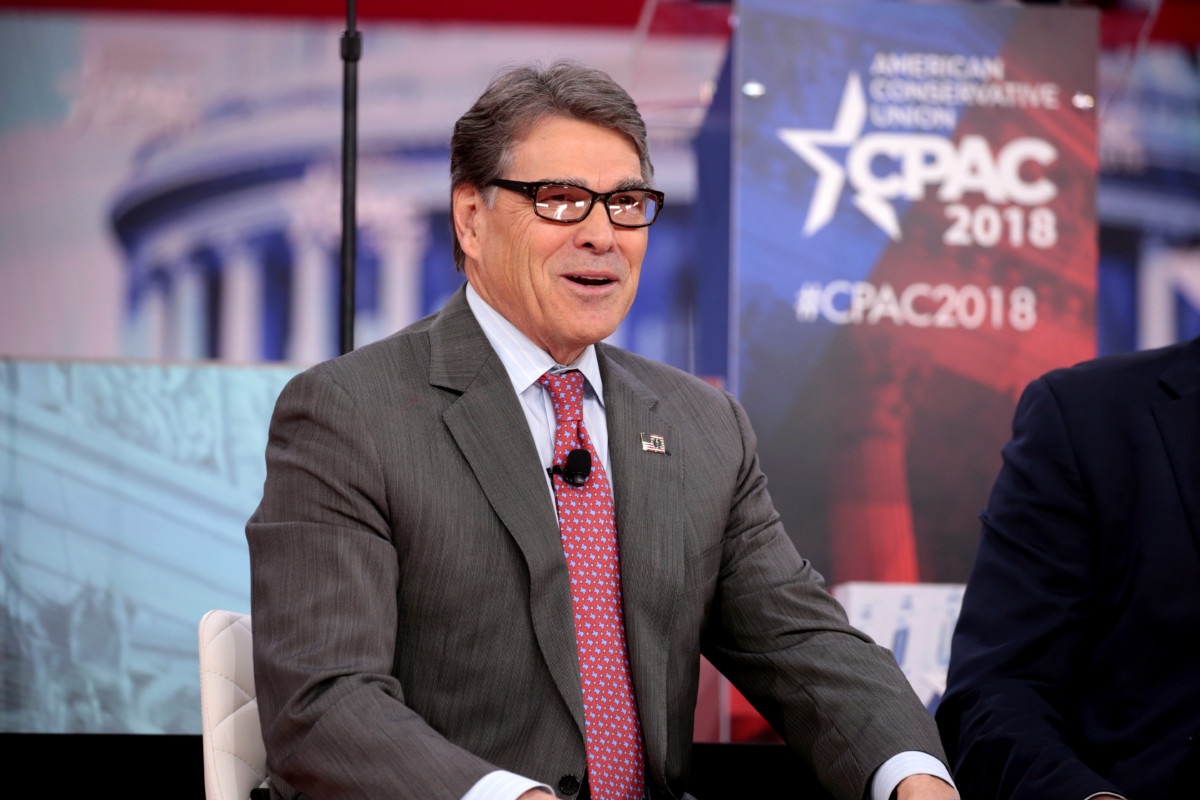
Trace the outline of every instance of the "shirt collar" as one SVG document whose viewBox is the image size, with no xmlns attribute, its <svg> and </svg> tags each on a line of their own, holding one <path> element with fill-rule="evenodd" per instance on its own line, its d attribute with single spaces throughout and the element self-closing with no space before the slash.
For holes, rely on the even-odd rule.
<svg viewBox="0 0 1200 800">
<path fill-rule="evenodd" d="M 569 365 L 558 365 L 550 355 L 533 342 L 509 321 L 480 297 L 469 281 L 466 290 L 466 297 L 471 310 L 489 342 L 499 357 L 513 385 L 516 394 L 520 395 L 544 374 L 558 366 L 565 366 L 582 372 L 593 395 L 603 407 L 603 389 L 595 346 L 588 345 L 574 363 Z"/>
</svg>

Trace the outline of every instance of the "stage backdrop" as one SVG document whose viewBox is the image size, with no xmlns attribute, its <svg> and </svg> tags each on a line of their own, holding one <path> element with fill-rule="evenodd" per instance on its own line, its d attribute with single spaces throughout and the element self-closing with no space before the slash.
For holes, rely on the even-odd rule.
<svg viewBox="0 0 1200 800">
<path fill-rule="evenodd" d="M 113 14 L 58 14 L 0 10 L 0 181 L 7 190 L 0 198 L 0 353 L 26 358 L 81 357 L 312 363 L 337 354 L 342 74 L 337 45 L 341 26 L 334 21 Z M 612 341 L 637 352 L 693 371 L 700 363 L 690 212 L 696 194 L 692 136 L 700 123 L 728 42 L 721 31 L 655 33 L 653 24 L 632 41 L 627 30 L 566 27 L 435 25 L 366 22 L 360 75 L 356 344 L 373 342 L 439 307 L 464 279 L 453 268 L 450 244 L 448 146 L 453 123 L 504 65 L 528 59 L 574 58 L 606 70 L 630 90 L 646 117 L 658 186 L 669 198 L 648 246 L 641 296 Z"/>
<path fill-rule="evenodd" d="M 1087 10 L 965 5 L 743 0 L 735 43 L 733 169 L 734 180 L 731 380 L 759 435 L 759 452 L 776 504 L 799 551 L 816 563 L 832 584 L 853 581 L 966 581 L 978 538 L 978 515 L 997 470 L 1016 395 L 1035 375 L 1094 355 L 1097 14 Z M 753 736 L 753 715 L 733 697 L 734 728 Z M 934 702 L 941 688 L 929 686 L 922 699 Z M 880 607 L 894 618 L 909 611 Z"/>
<path fill-rule="evenodd" d="M 196 628 L 201 614 L 214 607 L 248 610 L 249 558 L 241 527 L 261 496 L 268 419 L 278 393 L 296 368 L 17 360 L 0 357 L 0 665 L 0 731 L 51 733 L 196 733 L 200 726 Z"/>
<path fill-rule="evenodd" d="M 1136 55 L 1126 47 L 1102 53 L 1099 66 L 1100 146 L 1101 178 L 1098 201 L 1100 255 L 1097 318 L 1098 351 L 1104 354 L 1156 347 L 1200 335 L 1200 62 L 1195 49 L 1166 43 L 1147 47 Z"/>
<path fill-rule="evenodd" d="M 196 624 L 210 607 L 249 611 L 249 572 L 243 525 L 261 497 L 268 417 L 283 382 L 303 365 L 335 355 L 341 75 L 337 22 L 158 15 L 0 12 L 0 240 L 0 732 L 198 733 L 199 723 Z M 631 90 L 647 118 L 658 184 L 670 198 L 650 240 L 641 298 L 614 341 L 648 356 L 693 369 L 696 363 L 690 216 L 695 190 L 691 137 L 700 122 L 727 46 L 724 32 L 658 34 L 653 23 L 632 43 L 628 30 L 560 27 L 383 24 L 366 22 L 361 79 L 357 344 L 370 342 L 439 307 L 463 279 L 452 267 L 448 218 L 448 142 L 453 123 L 503 65 L 522 59 L 576 58 L 606 69 Z M 284 367 L 238 364 L 285 359 Z M 83 362 L 79 358 L 148 360 Z"/>
<path fill-rule="evenodd" d="M 1090 356 L 1090 152 L 1089 92 L 1092 16 L 1076 11 L 809 3 L 800 10 L 749 2 L 743 9 L 737 150 L 742 314 L 731 331 L 751 333 L 730 375 L 754 414 L 776 498 L 802 550 L 836 581 L 882 572 L 891 555 L 927 580 L 962 580 L 1017 388 L 1042 368 Z M 0 204 L 0 352 L 20 355 L 315 360 L 331 353 L 338 90 L 337 23 L 0 12 L 0 172 L 14 188 Z M 0 530 L 3 534 L 4 730 L 195 730 L 193 616 L 213 604 L 246 608 L 241 522 L 257 500 L 268 401 L 290 369 L 245 372 L 76 365 L 4 362 L 0 396 Z M 688 211 L 708 190 L 693 177 L 690 141 L 725 41 L 713 36 L 653 37 L 631 63 L 625 31 L 386 26 L 369 31 L 363 90 L 367 164 L 361 176 L 360 343 L 439 305 L 458 278 L 447 266 L 445 139 L 453 118 L 512 53 L 572 54 L 605 67 L 629 84 L 651 123 L 658 175 L 671 200 L 653 236 L 640 300 L 617 342 L 708 376 L 725 375 L 724 324 L 711 324 L 711 307 L 724 304 L 724 247 L 711 246 L 718 227 Z M 1197 66 L 1191 51 L 1160 45 L 1141 57 L 1113 51 L 1101 63 L 1102 137 L 1100 347 L 1109 352 L 1200 333 L 1197 269 Z M 184 411 L 196 420 L 236 419 L 246 434 L 181 430 L 180 441 L 147 430 Z M 885 530 L 881 543 L 840 536 L 871 569 L 853 570 L 830 547 L 835 530 Z M 702 169 L 724 161 L 730 139 L 727 132 L 695 146 Z M 235 492 L 191 480 L 208 459 L 237 481 Z M 157 520 L 152 503 L 177 494 L 188 513 Z M 723 168 L 708 203 L 724 213 L 730 172 Z M 857 132 L 847 99 L 852 71 L 863 95 Z M 83 507 L 74 498 L 90 482 L 113 495 Z M 707 729 L 735 738 L 723 704 Z M 182 470 L 160 470 L 162 453 L 181 455 Z M 1054 188 L 1049 201 L 1030 197 L 1045 177 Z M 896 614 L 895 631 L 907 631 L 913 615 Z M 197 396 L 218 410 L 196 411 Z"/>
<path fill-rule="evenodd" d="M 962 581 L 967 576 L 979 528 L 976 519 L 996 470 L 1016 394 L 1033 376 L 1094 354 L 1097 15 L 1080 9 L 878 3 L 793 3 L 776 0 L 744 1 L 735 52 L 734 235 L 736 314 L 735 386 L 756 427 L 774 498 L 800 551 L 822 566 L 831 580 Z"/>
</svg>

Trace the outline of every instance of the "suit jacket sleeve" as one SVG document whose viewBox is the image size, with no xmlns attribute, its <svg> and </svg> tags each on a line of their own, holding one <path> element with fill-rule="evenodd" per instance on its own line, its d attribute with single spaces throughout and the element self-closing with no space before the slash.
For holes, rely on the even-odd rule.
<svg viewBox="0 0 1200 800">
<path fill-rule="evenodd" d="M 1052 383 L 1043 377 L 1027 387 L 1014 417 L 1013 436 L 1003 452 L 1003 465 L 983 517 L 982 537 L 954 637 L 947 693 L 936 715 L 963 796 L 977 800 L 988 798 L 1059 798 L 1079 800 L 1099 791 L 1119 793 L 1118 788 L 1086 766 L 1077 754 L 1076 710 L 1087 678 L 1099 577 L 1094 572 L 1095 508 L 1077 462 L 1077 450 Z"/>
<path fill-rule="evenodd" d="M 393 674 L 397 635 L 397 563 L 382 467 L 370 426 L 348 394 L 324 372 L 310 371 L 295 378 L 281 394 L 271 425 L 267 454 L 268 472 L 262 503 L 246 527 L 251 557 L 256 686 L 269 767 L 274 785 L 284 796 L 458 798 L 494 766 L 447 741 L 405 705 L 404 689 Z"/>
<path fill-rule="evenodd" d="M 870 777 L 882 762 L 903 750 L 921 750 L 945 761 L 934 725 L 890 653 L 850 626 L 841 606 L 826 592 L 822 577 L 798 554 L 780 522 L 767 491 L 765 477 L 759 467 L 754 436 L 741 406 L 730 400 L 742 439 L 742 458 L 721 553 L 714 604 L 704 643 L 705 655 L 739 688 L 796 752 L 802 755 L 834 797 L 858 800 L 866 793 Z"/>
</svg>

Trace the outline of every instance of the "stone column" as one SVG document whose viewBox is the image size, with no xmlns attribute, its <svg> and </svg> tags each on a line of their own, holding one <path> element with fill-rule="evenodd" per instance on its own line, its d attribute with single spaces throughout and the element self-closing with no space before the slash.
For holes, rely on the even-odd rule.
<svg viewBox="0 0 1200 800">
<path fill-rule="evenodd" d="M 422 258 L 428 246 L 429 238 L 427 217 L 414 204 L 398 203 L 391 207 L 392 215 L 389 223 L 373 226 L 372 237 L 381 258 L 379 297 L 380 312 L 373 339 L 385 336 L 417 320 L 421 316 L 420 297 Z"/>
<path fill-rule="evenodd" d="M 333 295 L 335 259 L 319 231 L 301 230 L 294 226 L 289 231 L 294 255 L 291 306 L 291 324 L 287 352 L 287 360 L 299 363 L 315 363 L 334 356 L 335 317 L 334 312 L 337 298 Z"/>
<path fill-rule="evenodd" d="M 142 349 L 139 355 L 154 360 L 162 360 L 168 357 L 170 306 L 169 288 L 166 271 L 156 267 L 151 270 L 150 275 L 160 275 L 159 279 L 149 279 L 143 292 L 139 306 L 137 327 Z"/>
<path fill-rule="evenodd" d="M 208 357 L 206 346 L 207 321 L 205 311 L 207 290 L 201 266 L 191 256 L 182 260 L 173 271 L 172 324 L 173 328 L 168 357 L 179 360 L 203 359 Z"/>
<path fill-rule="evenodd" d="M 221 302 L 219 325 L 219 355 L 222 360 L 239 363 L 251 363 L 259 361 L 262 355 L 261 341 L 262 285 L 261 268 L 246 242 L 236 241 L 227 243 L 222 247 Z"/>
</svg>

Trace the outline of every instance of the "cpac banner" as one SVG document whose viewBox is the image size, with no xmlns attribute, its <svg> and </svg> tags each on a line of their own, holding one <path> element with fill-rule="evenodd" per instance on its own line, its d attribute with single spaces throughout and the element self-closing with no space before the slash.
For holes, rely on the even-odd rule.
<svg viewBox="0 0 1200 800">
<path fill-rule="evenodd" d="M 734 198 L 735 342 L 730 375 L 759 435 L 759 450 L 776 504 L 801 552 L 818 564 L 831 583 L 850 581 L 965 581 L 978 535 L 977 513 L 984 505 L 1018 393 L 1035 375 L 1094 355 L 1097 15 L 1087 10 L 1032 7 L 747 0 L 741 6 L 735 62 Z"/>
<path fill-rule="evenodd" d="M 1161 346 L 1200 335 L 1200 135 L 1200 68 L 1195 49 L 1161 42 L 1138 49 L 1136 57 L 1127 49 L 1104 52 L 1099 63 L 1100 145 L 1100 186 L 1098 204 L 1100 254 L 1097 319 L 1098 350 L 1103 354 Z"/>
</svg>

